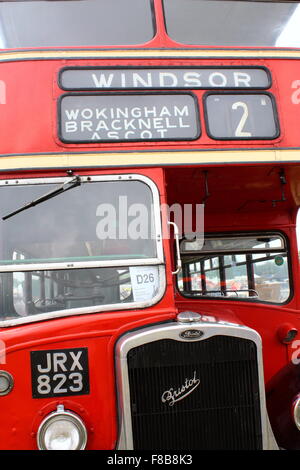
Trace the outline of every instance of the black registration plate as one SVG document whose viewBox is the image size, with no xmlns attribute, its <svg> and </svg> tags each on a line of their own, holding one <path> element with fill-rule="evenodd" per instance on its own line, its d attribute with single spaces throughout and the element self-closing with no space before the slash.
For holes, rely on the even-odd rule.
<svg viewBox="0 0 300 470">
<path fill-rule="evenodd" d="M 90 388 L 89 383 L 88 348 L 75 348 L 73 349 L 31 351 L 31 358 L 32 388 L 32 398 L 58 397 L 89 394 Z"/>
</svg>

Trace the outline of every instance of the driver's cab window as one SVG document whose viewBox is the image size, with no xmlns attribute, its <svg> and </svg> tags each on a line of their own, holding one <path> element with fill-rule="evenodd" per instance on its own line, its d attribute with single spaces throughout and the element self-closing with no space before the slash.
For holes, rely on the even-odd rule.
<svg viewBox="0 0 300 470">
<path fill-rule="evenodd" d="M 181 248 L 182 269 L 178 276 L 178 288 L 184 296 L 199 298 L 205 297 L 218 297 L 234 299 L 244 299 L 276 303 L 284 303 L 290 298 L 290 285 L 286 242 L 283 236 L 278 234 L 230 234 L 232 235 L 206 236 L 204 241 L 195 239 L 181 241 Z"/>
</svg>

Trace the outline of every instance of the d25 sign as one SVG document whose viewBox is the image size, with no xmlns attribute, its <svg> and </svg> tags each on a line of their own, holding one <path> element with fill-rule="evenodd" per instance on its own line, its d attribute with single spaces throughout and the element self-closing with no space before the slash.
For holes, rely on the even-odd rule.
<svg viewBox="0 0 300 470">
<path fill-rule="evenodd" d="M 33 398 L 40 398 L 60 396 L 81 395 L 89 394 L 89 379 L 88 352 L 88 348 L 77 348 L 75 349 L 49 350 L 37 351 L 31 351 L 32 394 Z"/>
</svg>

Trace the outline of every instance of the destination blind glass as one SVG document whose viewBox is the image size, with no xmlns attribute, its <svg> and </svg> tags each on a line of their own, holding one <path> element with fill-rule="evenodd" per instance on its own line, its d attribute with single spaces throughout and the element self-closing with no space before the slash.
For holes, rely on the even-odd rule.
<svg viewBox="0 0 300 470">
<path fill-rule="evenodd" d="M 285 1 L 248 1 L 242 0 L 238 1 L 216 0 L 163 0 L 166 28 L 169 35 L 173 40 L 185 44 L 219 46 L 287 47 L 300 47 L 300 3 Z"/>
<path fill-rule="evenodd" d="M 249 140 L 258 139 L 273 139 L 279 136 L 279 127 L 277 119 L 274 100 L 270 94 L 247 94 L 209 93 L 204 98 L 205 113 L 207 132 L 212 139 L 222 139 L 226 140 L 243 139 Z"/>
<path fill-rule="evenodd" d="M 137 68 L 122 68 L 90 67 L 88 68 L 80 67 L 74 68 L 66 68 L 60 71 L 59 78 L 59 84 L 62 89 L 78 91 L 83 90 L 103 90 L 158 89 L 208 89 L 212 88 L 265 89 L 271 87 L 271 78 L 267 69 L 260 67 L 233 67 L 229 68 L 223 67 L 155 68 L 157 67 Z"/>
<path fill-rule="evenodd" d="M 196 140 L 200 135 L 200 128 L 197 102 L 195 96 L 190 93 L 179 93 L 175 94 L 153 93 L 141 94 L 91 95 L 64 95 L 59 102 L 60 128 L 60 139 L 67 143 L 93 143 L 100 142 L 125 141 Z"/>
</svg>

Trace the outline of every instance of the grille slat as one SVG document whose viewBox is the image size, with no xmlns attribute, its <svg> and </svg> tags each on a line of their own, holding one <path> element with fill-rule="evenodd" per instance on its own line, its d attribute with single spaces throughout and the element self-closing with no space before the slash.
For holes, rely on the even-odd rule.
<svg viewBox="0 0 300 470">
<path fill-rule="evenodd" d="M 234 337 L 217 335 L 205 340 L 190 343 L 164 339 L 144 344 L 130 350 L 127 357 L 131 404 L 131 412 L 134 448 L 147 450 L 158 449 L 164 450 L 197 449 L 209 450 L 218 449 L 262 449 L 262 443 L 258 372 L 256 346 L 252 340 Z M 162 393 L 168 390 L 179 392 L 189 383 L 185 391 L 192 392 L 170 406 L 170 401 L 162 402 Z M 196 385 L 199 378 L 200 384 Z"/>
</svg>

